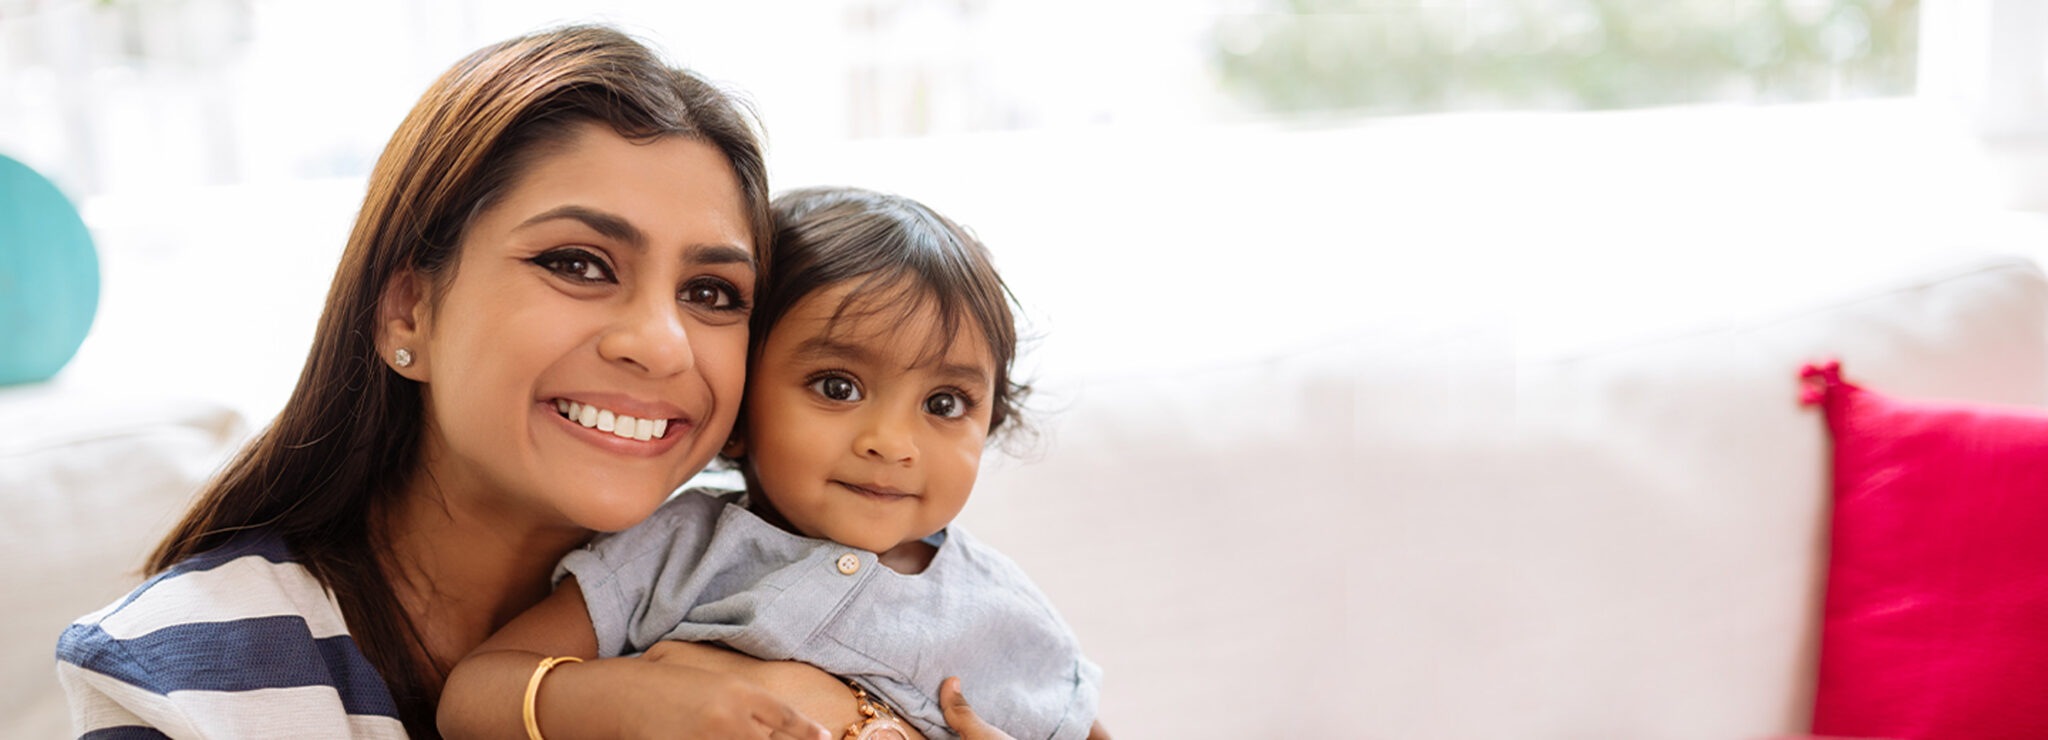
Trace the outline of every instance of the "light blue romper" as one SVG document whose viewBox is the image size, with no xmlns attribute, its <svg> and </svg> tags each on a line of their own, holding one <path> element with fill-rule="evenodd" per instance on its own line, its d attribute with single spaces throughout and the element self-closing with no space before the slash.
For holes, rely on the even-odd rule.
<svg viewBox="0 0 2048 740">
<path fill-rule="evenodd" d="M 956 525 L 934 536 L 938 550 L 924 573 L 904 576 L 880 564 L 875 553 L 783 531 L 745 508 L 744 493 L 694 489 L 677 494 L 644 522 L 626 531 L 603 535 L 565 557 L 555 570 L 554 581 L 575 574 L 588 607 L 602 657 L 639 654 L 660 640 L 716 642 L 761 659 L 802 661 L 860 684 L 931 738 L 957 737 L 945 727 L 936 692 L 944 677 L 958 675 L 979 716 L 1020 740 L 1085 737 L 1096 716 L 1101 670 L 1081 655 L 1075 635 L 1018 566 Z"/>
</svg>

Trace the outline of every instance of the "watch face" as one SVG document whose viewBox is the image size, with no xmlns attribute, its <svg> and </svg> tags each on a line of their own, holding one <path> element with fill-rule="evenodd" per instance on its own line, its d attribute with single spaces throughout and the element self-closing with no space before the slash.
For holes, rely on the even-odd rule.
<svg viewBox="0 0 2048 740">
<path fill-rule="evenodd" d="M 911 736 L 900 722 L 893 719 L 878 717 L 867 720 L 859 729 L 858 733 L 853 736 L 854 740 L 910 740 Z"/>
</svg>

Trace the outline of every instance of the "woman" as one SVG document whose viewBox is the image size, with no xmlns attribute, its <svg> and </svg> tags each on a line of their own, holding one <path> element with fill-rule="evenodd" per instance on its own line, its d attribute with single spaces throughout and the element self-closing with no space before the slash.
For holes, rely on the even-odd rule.
<svg viewBox="0 0 2048 740">
<path fill-rule="evenodd" d="M 516 39 L 476 51 L 438 79 L 399 127 L 374 169 L 299 382 L 282 413 L 207 488 L 149 561 L 150 580 L 128 596 L 69 627 L 59 644 L 59 669 L 80 733 L 154 737 L 434 737 L 434 706 L 449 667 L 496 629 L 545 595 L 553 563 L 596 530 L 620 530 L 644 519 L 674 488 L 705 466 L 728 436 L 741 398 L 749 307 L 769 238 L 765 168 L 755 135 L 730 97 L 615 31 L 578 26 Z M 806 665 L 761 663 L 692 645 L 657 651 L 644 668 L 683 690 L 658 708 L 678 735 L 704 737 L 819 737 L 825 731 L 769 689 L 826 721 L 850 722 L 857 704 L 845 685 Z M 558 403 L 600 406 L 613 418 L 602 433 L 560 417 Z M 954 693 L 961 725 L 975 725 Z"/>
</svg>

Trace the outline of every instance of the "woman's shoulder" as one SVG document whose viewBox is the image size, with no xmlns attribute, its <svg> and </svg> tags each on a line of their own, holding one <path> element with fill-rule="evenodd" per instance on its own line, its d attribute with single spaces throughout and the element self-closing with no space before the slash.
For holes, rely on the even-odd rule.
<svg viewBox="0 0 2048 740">
<path fill-rule="evenodd" d="M 65 644 L 76 633 L 125 640 L 143 638 L 168 630 L 187 632 L 194 630 L 241 632 L 257 629 L 267 618 L 282 617 L 300 620 L 316 637 L 347 633 L 337 606 L 312 574 L 293 559 L 289 549 L 279 537 L 267 535 L 237 538 L 217 548 L 190 557 L 149 578 L 132 591 L 99 610 L 78 619 L 67 632 Z"/>
<path fill-rule="evenodd" d="M 396 717 L 396 708 L 381 680 L 349 636 L 343 616 L 331 593 L 296 560 L 281 539 L 269 535 L 240 538 L 175 564 L 102 609 L 79 619 L 67 628 L 57 644 L 58 668 L 77 711 L 81 702 L 117 704 L 156 727 L 163 718 L 150 716 L 149 708 L 202 725 L 211 723 L 172 692 L 214 696 L 203 715 L 250 718 L 295 716 L 309 721 L 324 715 L 346 723 L 358 717 Z"/>
</svg>

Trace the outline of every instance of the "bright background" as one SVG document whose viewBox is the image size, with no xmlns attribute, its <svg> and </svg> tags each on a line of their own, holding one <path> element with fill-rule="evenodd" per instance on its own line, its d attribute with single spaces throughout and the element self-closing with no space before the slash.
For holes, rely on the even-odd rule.
<svg viewBox="0 0 2048 740">
<path fill-rule="evenodd" d="M 1348 336 L 1430 336 L 1449 326 L 1504 333 L 1512 357 L 1570 349 L 1689 311 L 1717 312 L 1715 269 L 1753 271 L 1739 256 L 1758 232 L 1811 234 L 1812 253 L 1787 255 L 1785 280 L 1881 255 L 1912 256 L 1987 243 L 2031 245 L 2048 167 L 2048 1 L 1961 0 L 1925 9 L 1907 0 L 1463 0 L 1112 0 L 852 0 L 756 3 L 355 2 L 343 5 L 255 0 L 0 0 L 0 150 L 48 173 L 79 202 L 102 250 L 104 291 L 97 325 L 58 384 L 141 396 L 188 395 L 230 404 L 260 424 L 288 394 L 368 170 L 389 133 L 432 78 L 476 46 L 563 21 L 612 22 L 752 100 L 766 126 L 774 185 L 859 184 L 917 196 L 976 228 L 998 253 L 1041 338 L 1024 360 L 1037 376 L 1164 372 Z M 1632 276 L 1698 272 L 1699 295 L 1631 292 Z"/>
<path fill-rule="evenodd" d="M 1690 331 L 1775 316 L 1916 264 L 1989 249 L 2041 253 L 2048 205 L 2048 0 L 1858 1 L 1384 0 L 1265 2 L 1014 0 L 711 3 L 351 2 L 0 0 L 0 150 L 48 173 L 79 203 L 102 251 L 103 299 L 92 335 L 51 389 L 152 404 L 183 399 L 229 405 L 257 426 L 274 414 L 294 382 L 371 162 L 412 101 L 446 66 L 477 46 L 562 21 L 609 21 L 656 44 L 676 61 L 748 94 L 766 126 L 774 185 L 855 184 L 908 193 L 962 220 L 988 241 L 1033 320 L 1027 372 L 1045 391 L 1035 409 L 1049 432 L 1032 453 L 1058 457 L 1060 404 L 1089 381 L 1187 375 L 1343 341 L 1430 371 L 1412 398 L 1374 398 L 1375 428 L 1412 420 L 1418 439 L 1494 428 L 1517 409 L 1515 375 L 1522 364 L 1681 328 Z M 1117 665 L 1180 665 L 1190 650 L 1260 650 L 1258 634 L 1227 645 L 1098 645 L 1112 674 L 1104 712 L 1112 727 L 1159 727 L 1199 699 L 1166 687 L 1117 687 Z M 1218 415 L 1285 436 L 1291 420 Z M 1300 607 L 1346 616 L 1368 608 L 1314 600 Z"/>
</svg>

